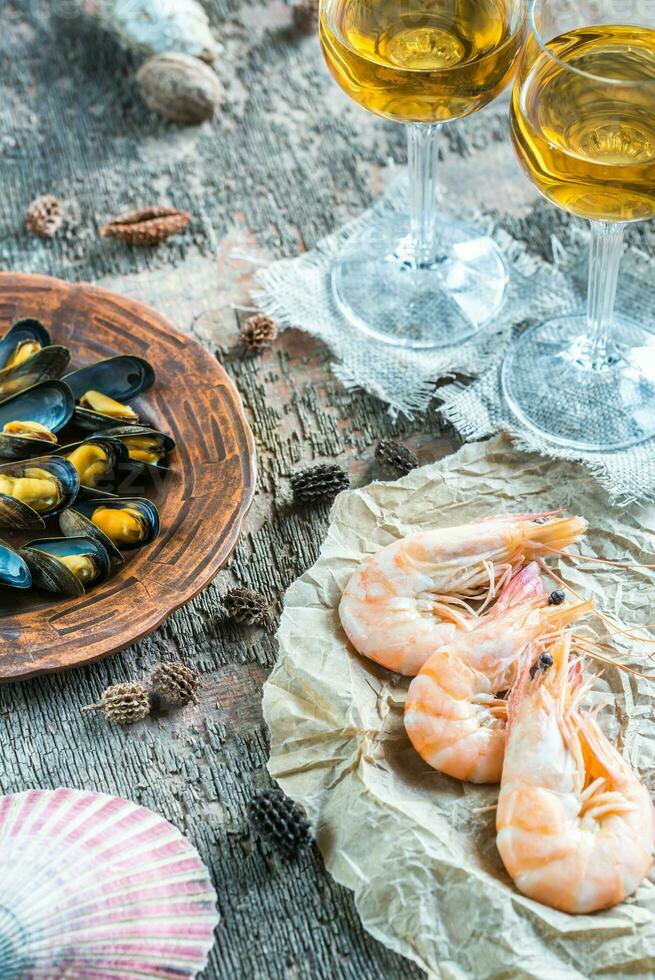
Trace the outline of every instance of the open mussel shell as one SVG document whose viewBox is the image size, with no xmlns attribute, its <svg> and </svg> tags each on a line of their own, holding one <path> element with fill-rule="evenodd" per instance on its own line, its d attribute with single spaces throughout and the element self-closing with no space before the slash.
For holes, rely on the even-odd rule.
<svg viewBox="0 0 655 980">
<path fill-rule="evenodd" d="M 167 434 L 142 425 L 129 425 L 125 426 L 117 426 L 96 434 L 103 435 L 121 441 L 127 448 L 129 457 L 134 461 L 146 466 L 156 466 L 160 468 L 165 468 L 165 458 L 175 449 L 175 441 Z M 160 456 L 159 460 L 145 461 L 134 454 L 135 443 L 142 439 L 146 444 L 150 442 L 154 443 Z"/>
<path fill-rule="evenodd" d="M 64 379 L 71 389 L 77 403 L 89 391 L 98 391 L 121 403 L 125 403 L 151 387 L 155 380 L 155 374 L 151 365 L 145 359 L 131 355 L 118 355 L 84 367 L 67 375 Z M 82 428 L 94 430 L 139 423 L 136 419 L 133 423 L 77 406 L 75 413 L 75 419 Z"/>
<path fill-rule="evenodd" d="M 44 440 L 23 436 L 9 434 L 2 431 L 7 423 L 18 421 L 30 421 L 42 424 L 52 433 L 56 433 L 66 425 L 71 418 L 75 407 L 72 393 L 63 381 L 53 380 L 36 385 L 0 404 L 0 456 L 9 459 L 25 459 L 37 456 L 45 452 L 58 450 L 57 444 Z"/>
<path fill-rule="evenodd" d="M 10 328 L 4 335 L 0 341 L 0 370 L 4 368 L 14 352 L 21 344 L 31 341 L 36 343 L 42 348 L 48 347 L 52 342 L 49 333 L 39 320 L 32 318 L 25 318 L 14 322 Z"/>
<path fill-rule="evenodd" d="M 21 589 L 26 589 L 30 587 L 32 583 L 32 577 L 28 566 L 24 559 L 6 542 L 0 539 L 0 585 Z"/>
<path fill-rule="evenodd" d="M 103 475 L 96 480 L 99 485 L 112 483 L 117 470 L 122 466 L 128 466 L 130 461 L 126 447 L 118 440 L 112 439 L 100 434 L 76 443 L 61 447 L 58 451 L 63 457 L 68 457 L 82 447 L 98 446 L 102 449 L 107 457 L 106 466 Z M 84 472 L 78 472 L 78 477 L 81 489 L 88 495 L 105 496 L 109 491 L 98 486 L 93 486 L 84 482 Z"/>
<path fill-rule="evenodd" d="M 0 402 L 3 402 L 19 393 L 44 381 L 60 378 L 70 361 L 70 351 L 65 347 L 53 345 L 40 350 L 27 360 L 17 366 L 0 371 Z"/>
<path fill-rule="evenodd" d="M 41 509 L 37 509 L 7 493 L 0 493 L 0 527 L 16 529 L 36 529 L 45 527 L 45 518 L 55 515 L 69 506 L 75 499 L 79 490 L 79 479 L 74 466 L 62 457 L 53 455 L 34 458 L 21 461 L 13 461 L 0 465 L 0 477 L 7 476 L 18 478 L 34 478 L 34 470 L 44 472 L 55 479 L 57 486 L 57 496 L 52 505 Z"/>
<path fill-rule="evenodd" d="M 61 514 L 59 519 L 62 532 L 66 535 L 84 535 L 100 541 L 112 557 L 122 561 L 121 551 L 137 549 L 148 545 L 158 536 L 160 528 L 159 514 L 155 505 L 148 498 L 134 497 L 106 497 L 108 498 L 79 500 L 70 508 Z M 116 533 L 112 539 L 99 525 L 104 522 L 97 514 L 98 510 L 107 511 L 129 512 L 129 526 L 131 531 L 138 522 L 143 535 L 137 540 L 127 540 Z M 103 525 L 109 530 L 109 524 L 106 520 Z"/>
<path fill-rule="evenodd" d="M 20 551 L 20 555 L 28 565 L 35 585 L 50 592 L 78 596 L 83 595 L 88 587 L 98 584 L 106 579 L 110 573 L 111 565 L 108 553 L 99 541 L 89 537 L 81 537 L 45 538 L 29 541 Z M 81 571 L 78 575 L 74 570 L 75 567 Z"/>
</svg>

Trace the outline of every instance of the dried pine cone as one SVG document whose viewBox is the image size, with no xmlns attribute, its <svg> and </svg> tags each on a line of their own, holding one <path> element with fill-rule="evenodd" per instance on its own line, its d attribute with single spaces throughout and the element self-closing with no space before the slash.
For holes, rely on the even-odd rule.
<svg viewBox="0 0 655 980">
<path fill-rule="evenodd" d="M 315 467 L 308 468 L 292 475 L 290 483 L 296 500 L 303 502 L 313 502 L 319 500 L 332 500 L 339 493 L 350 486 L 348 474 L 337 464 L 322 464 Z"/>
<path fill-rule="evenodd" d="M 239 623 L 250 625 L 261 622 L 265 619 L 268 605 L 265 597 L 251 589 L 241 587 L 237 587 L 230 590 L 224 598 L 223 602 L 229 617 Z"/>
<path fill-rule="evenodd" d="M 267 838 L 289 857 L 295 857 L 312 842 L 312 837 L 310 824 L 302 807 L 289 798 L 278 788 L 259 792 L 249 802 L 249 815 L 251 823 L 260 835 Z"/>
<path fill-rule="evenodd" d="M 83 707 L 82 711 L 101 709 L 109 722 L 121 725 L 128 725 L 144 719 L 150 712 L 150 702 L 147 690 L 141 683 L 135 682 L 117 684 L 109 687 L 104 691 L 99 703 Z"/>
<path fill-rule="evenodd" d="M 193 218 L 187 211 L 174 208 L 156 205 L 121 214 L 104 225 L 99 232 L 102 237 L 122 241 L 135 246 L 150 247 L 156 246 L 183 230 Z"/>
<path fill-rule="evenodd" d="M 271 318 L 264 314 L 257 314 L 247 319 L 240 329 L 240 339 L 242 343 L 248 350 L 259 351 L 271 346 L 278 336 L 278 329 L 276 324 Z"/>
<path fill-rule="evenodd" d="M 292 19 L 295 26 L 301 33 L 311 34 L 316 32 L 318 28 L 319 12 L 319 0 L 295 0 L 292 4 Z"/>
<path fill-rule="evenodd" d="M 404 475 L 408 473 L 419 465 L 419 460 L 415 453 L 401 443 L 391 440 L 381 440 L 375 451 L 375 458 L 378 464 L 383 470 Z"/>
<path fill-rule="evenodd" d="M 27 212 L 25 222 L 27 228 L 32 234 L 44 238 L 49 238 L 54 236 L 61 226 L 63 221 L 63 211 L 60 201 L 52 195 L 44 195 L 35 199 L 30 205 Z"/>
<path fill-rule="evenodd" d="M 155 666 L 151 674 L 151 687 L 163 700 L 174 705 L 186 705 L 192 702 L 197 703 L 197 693 L 199 686 L 199 678 L 197 673 L 180 662 L 165 661 Z"/>
</svg>

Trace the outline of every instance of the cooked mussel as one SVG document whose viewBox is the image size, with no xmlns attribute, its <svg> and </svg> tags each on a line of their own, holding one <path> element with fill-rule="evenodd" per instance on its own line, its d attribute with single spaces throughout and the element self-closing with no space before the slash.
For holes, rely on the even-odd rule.
<svg viewBox="0 0 655 980">
<path fill-rule="evenodd" d="M 61 448 L 60 452 L 74 467 L 77 472 L 81 486 L 94 491 L 101 482 L 110 478 L 114 472 L 118 463 L 128 461 L 127 450 L 120 441 L 99 436 Z"/>
<path fill-rule="evenodd" d="M 69 388 L 61 381 L 54 380 L 44 382 L 29 389 L 0 404 L 0 456 L 11 459 L 23 459 L 33 457 L 50 451 L 57 442 L 56 433 L 71 419 L 74 409 L 74 400 Z"/>
<path fill-rule="evenodd" d="M 126 448 L 131 460 L 150 465 L 161 466 L 169 453 L 175 448 L 175 441 L 168 435 L 145 426 L 121 426 L 106 430 L 104 434 L 109 437 L 120 440 Z"/>
<path fill-rule="evenodd" d="M 39 320 L 32 318 L 25 318 L 16 321 L 4 335 L 0 341 L 0 371 L 21 364 L 43 348 L 47 347 L 52 343 L 49 333 Z"/>
<path fill-rule="evenodd" d="M 154 384 L 155 374 L 150 364 L 142 358 L 131 355 L 118 355 L 85 367 L 66 375 L 64 380 L 70 386 L 78 406 L 75 411 L 76 422 L 82 427 L 93 430 L 115 427 L 118 421 L 123 425 L 139 423 L 138 415 L 126 403 Z"/>
<path fill-rule="evenodd" d="M 44 381 L 58 379 L 64 372 L 70 360 L 70 351 L 66 348 L 54 345 L 39 350 L 27 359 L 13 366 L 0 370 L 0 403 Z"/>
<path fill-rule="evenodd" d="M 0 539 L 0 585 L 9 586 L 13 588 L 26 589 L 30 587 L 32 583 L 32 578 L 31 573 L 24 559 L 6 542 Z"/>
<path fill-rule="evenodd" d="M 65 535 L 82 535 L 93 537 L 101 542 L 112 556 L 122 560 L 121 551 L 137 549 L 150 543 L 158 536 L 160 527 L 159 515 L 156 506 L 146 498 L 134 497 L 110 497 L 103 499 L 79 500 L 70 508 L 61 514 L 59 519 L 61 528 Z"/>
<path fill-rule="evenodd" d="M 78 494 L 79 480 L 74 466 L 68 461 L 58 456 L 44 456 L 22 461 L 14 461 L 0 466 L 0 526 L 18 529 L 31 529 L 45 527 L 44 519 L 58 513 L 70 505 Z"/>
<path fill-rule="evenodd" d="M 108 553 L 100 542 L 89 537 L 48 538 L 38 539 L 30 542 L 20 549 L 20 555 L 28 565 L 34 584 L 48 591 L 76 596 L 83 595 L 88 586 L 97 584 L 107 578 L 111 567 Z"/>
</svg>

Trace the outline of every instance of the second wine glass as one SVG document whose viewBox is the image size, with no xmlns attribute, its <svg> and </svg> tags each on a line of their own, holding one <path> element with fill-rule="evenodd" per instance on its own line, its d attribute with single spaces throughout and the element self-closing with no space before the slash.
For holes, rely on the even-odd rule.
<svg viewBox="0 0 655 980">
<path fill-rule="evenodd" d="M 408 124 L 409 213 L 380 217 L 350 241 L 333 266 L 332 279 L 334 295 L 339 308 L 349 320 L 378 339 L 403 347 L 428 348 L 461 343 L 494 317 L 502 304 L 508 275 L 501 255 L 491 237 L 473 232 L 457 220 L 437 213 L 437 136 L 443 123 L 471 114 L 491 101 L 509 82 L 522 41 L 524 26 L 524 0 L 321 0 L 320 31 L 323 51 L 332 75 L 351 98 L 376 115 Z M 457 211 L 458 188 L 452 188 L 453 211 Z"/>
</svg>

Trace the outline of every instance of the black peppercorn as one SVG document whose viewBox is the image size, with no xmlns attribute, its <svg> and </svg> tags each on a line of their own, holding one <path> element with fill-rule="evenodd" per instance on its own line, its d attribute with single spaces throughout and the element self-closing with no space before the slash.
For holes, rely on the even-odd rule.
<svg viewBox="0 0 655 980">
<path fill-rule="evenodd" d="M 562 604 L 566 599 L 566 593 L 562 590 L 554 590 L 550 595 L 548 600 L 548 604 L 557 606 Z"/>
</svg>

